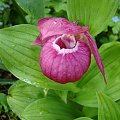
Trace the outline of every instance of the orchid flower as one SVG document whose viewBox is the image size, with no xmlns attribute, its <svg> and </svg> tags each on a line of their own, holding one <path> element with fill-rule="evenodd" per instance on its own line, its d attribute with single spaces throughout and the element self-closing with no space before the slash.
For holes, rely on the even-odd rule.
<svg viewBox="0 0 120 120">
<path fill-rule="evenodd" d="M 90 65 L 91 61 L 91 53 L 93 53 L 94 57 L 99 68 L 104 78 L 105 82 L 106 82 L 105 76 L 104 67 L 99 54 L 96 43 L 90 34 L 88 30 L 88 26 L 79 26 L 75 23 L 70 23 L 67 19 L 63 18 L 44 18 L 38 21 L 38 27 L 40 31 L 40 33 L 37 38 L 33 43 L 34 45 L 38 45 L 43 46 L 40 56 L 40 61 L 39 61 L 43 74 L 52 80 L 64 84 L 70 82 L 74 82 L 80 79 L 87 71 Z"/>
</svg>

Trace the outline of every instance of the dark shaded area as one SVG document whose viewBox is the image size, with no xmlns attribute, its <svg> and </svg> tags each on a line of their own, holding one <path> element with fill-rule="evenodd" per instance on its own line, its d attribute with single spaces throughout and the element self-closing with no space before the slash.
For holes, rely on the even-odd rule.
<svg viewBox="0 0 120 120">
<path fill-rule="evenodd" d="M 9 72 L 4 70 L 1 70 L 0 68 L 0 79 L 2 79 L 2 82 L 0 82 L 1 83 L 0 86 L 0 92 L 7 94 L 8 90 L 8 89 L 13 82 L 14 80 L 14 82 L 18 79 L 16 77 Z M 5 81 L 5 82 L 4 83 L 4 81 Z M 7 82 L 6 83 L 6 81 L 7 81 Z M 8 83 L 8 81 L 9 81 L 9 82 Z"/>
</svg>

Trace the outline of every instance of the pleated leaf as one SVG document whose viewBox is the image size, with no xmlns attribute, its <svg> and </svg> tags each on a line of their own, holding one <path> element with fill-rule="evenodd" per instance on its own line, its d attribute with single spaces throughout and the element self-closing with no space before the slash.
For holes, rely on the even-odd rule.
<svg viewBox="0 0 120 120">
<path fill-rule="evenodd" d="M 20 81 L 18 81 L 12 86 L 10 88 L 8 92 L 8 96 L 7 100 L 10 107 L 14 113 L 16 113 L 20 118 L 22 111 L 23 113 L 23 111 L 28 105 L 36 100 L 44 97 L 43 92 L 43 90 L 41 88 L 33 86 L 24 82 L 19 80 Z"/>
<path fill-rule="evenodd" d="M 108 95 L 115 101 L 116 101 L 120 99 L 120 79 L 118 74 L 118 81 L 112 82 L 112 83 L 107 85 L 105 88 L 104 92 Z"/>
<path fill-rule="evenodd" d="M 71 21 L 80 20 L 80 23 L 83 25 L 85 25 L 90 27 L 90 31 L 93 36 L 95 36 L 105 29 L 108 25 L 114 15 L 116 11 L 118 6 L 118 1 L 120 0 L 67 0 L 67 8 L 68 16 Z"/>
<path fill-rule="evenodd" d="M 81 89 L 79 93 L 75 99 L 73 100 L 76 102 L 85 106 L 90 107 L 97 107 L 97 101 L 96 94 L 96 90 L 100 90 L 105 92 L 107 94 L 112 97 L 114 101 L 119 100 L 120 98 L 120 81 L 119 83 L 120 77 L 120 53 L 119 55 L 120 47 L 120 43 L 118 42 L 112 42 L 114 43 L 109 43 L 102 46 L 99 51 L 103 61 L 105 69 L 106 76 L 108 83 L 107 87 L 106 85 L 105 85 L 103 77 L 100 72 L 98 68 L 94 59 L 92 59 L 92 63 L 91 66 L 88 71 L 83 77 L 81 80 L 82 81 L 78 81 L 78 85 Z"/>
<path fill-rule="evenodd" d="M 113 102 L 111 98 L 102 93 L 98 93 L 98 120 L 119 120 L 120 118 L 120 108 L 116 102 L 115 104 L 114 100 Z"/>
<path fill-rule="evenodd" d="M 39 61 L 40 47 L 33 46 L 32 43 L 37 37 L 37 36 L 39 33 L 39 32 L 36 26 L 30 25 L 19 25 L 13 27 L 0 30 L 0 52 L 2 60 L 2 61 L 8 70 L 21 80 L 25 81 L 26 82 L 39 87 L 50 88 L 60 90 L 68 90 L 73 91 L 75 92 L 79 90 L 74 83 L 69 83 L 64 85 L 54 82 L 51 80 L 50 80 L 43 75 L 41 70 L 40 68 Z"/>
<path fill-rule="evenodd" d="M 29 105 L 23 112 L 22 115 L 22 120 L 74 120 L 72 119 L 76 118 L 76 112 L 75 108 L 72 108 L 57 98 L 48 97 L 49 98 L 45 98 L 37 100 Z"/>
<path fill-rule="evenodd" d="M 81 105 L 88 107 L 97 107 L 97 102 L 96 93 L 95 95 L 96 90 L 90 90 L 89 88 L 87 89 L 86 87 L 86 90 L 82 90 L 81 88 L 81 90 L 76 96 L 73 100 L 75 102 Z"/>
</svg>

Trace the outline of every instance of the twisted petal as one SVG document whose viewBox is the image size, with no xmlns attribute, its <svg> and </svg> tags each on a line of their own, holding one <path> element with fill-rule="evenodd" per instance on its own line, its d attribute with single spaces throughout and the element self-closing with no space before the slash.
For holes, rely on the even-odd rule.
<svg viewBox="0 0 120 120">
<path fill-rule="evenodd" d="M 86 32 L 85 34 L 87 38 L 89 46 L 93 54 L 97 64 L 101 72 L 104 77 L 105 83 L 107 83 L 106 76 L 105 78 L 104 66 L 101 59 L 100 55 L 98 51 L 97 46 L 94 39 L 92 37 L 89 32 Z"/>
</svg>

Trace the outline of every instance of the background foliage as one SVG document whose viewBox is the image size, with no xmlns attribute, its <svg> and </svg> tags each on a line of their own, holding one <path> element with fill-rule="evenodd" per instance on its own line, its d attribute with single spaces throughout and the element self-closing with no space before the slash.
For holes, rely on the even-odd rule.
<svg viewBox="0 0 120 120">
<path fill-rule="evenodd" d="M 41 120 L 53 120 L 57 119 L 66 120 L 119 120 L 120 116 L 120 74 L 120 57 L 119 53 L 120 49 L 120 0 L 102 0 L 99 4 L 97 0 L 43 0 L 25 0 L 27 1 L 19 0 L 0 0 L 0 65 L 0 91 L 1 89 L 0 98 L 0 120 L 11 119 L 15 120 L 19 118 L 23 120 L 39 120 L 41 117 Z M 95 38 L 102 58 L 105 66 L 106 75 L 108 80 L 108 85 L 106 86 L 93 58 L 92 59 L 92 63 L 87 73 L 83 76 L 82 80 L 75 83 L 70 83 L 63 85 L 53 82 L 49 80 L 43 75 L 39 67 L 38 61 L 39 57 L 39 52 L 40 48 L 32 46 L 31 44 L 35 39 L 39 33 L 36 24 L 39 18 L 46 17 L 64 17 L 73 21 L 80 18 L 80 25 L 90 25 L 90 31 Z M 101 4 L 102 9 L 98 8 Z M 89 15 L 91 17 L 88 19 Z M 94 2 L 94 4 L 90 3 Z M 19 25 L 24 24 L 26 25 Z M 12 76 L 15 75 L 16 77 Z"/>
</svg>

